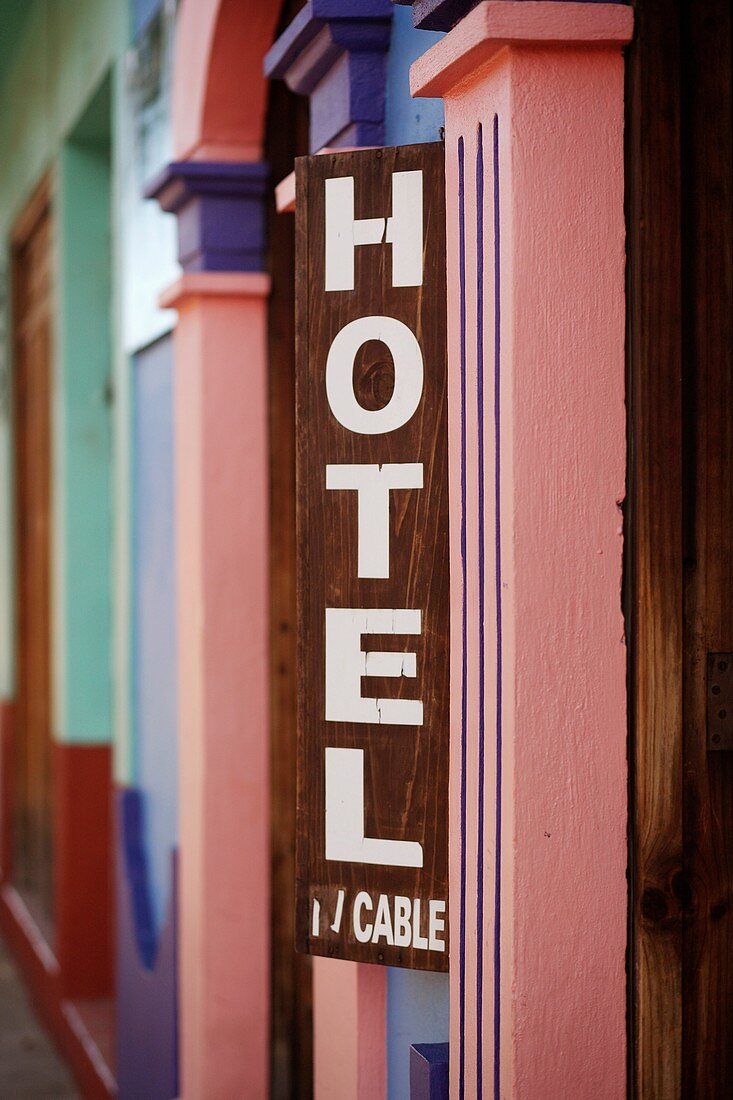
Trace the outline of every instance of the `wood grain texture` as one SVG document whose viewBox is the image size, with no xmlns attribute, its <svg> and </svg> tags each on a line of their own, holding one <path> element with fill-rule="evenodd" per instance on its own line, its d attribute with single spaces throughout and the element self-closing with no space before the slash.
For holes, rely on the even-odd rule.
<svg viewBox="0 0 733 1100">
<path fill-rule="evenodd" d="M 683 275 L 685 464 L 684 709 L 684 856 L 683 1047 L 682 1095 L 710 1100 L 733 1096 L 733 754 L 706 750 L 707 653 L 733 650 L 733 102 L 731 10 L 726 0 L 709 0 L 684 11 L 684 53 L 683 202 L 684 256 Z"/>
<path fill-rule="evenodd" d="M 376 900 L 380 893 L 421 899 L 424 913 L 429 899 L 447 899 L 448 650 L 448 556 L 444 154 L 442 145 L 420 146 L 304 158 L 297 162 L 296 284 L 298 289 L 296 419 L 297 445 L 298 629 L 298 731 L 299 735 L 296 936 L 299 949 L 322 955 L 424 969 L 447 970 L 447 952 L 357 942 L 347 918 L 339 935 L 330 931 L 338 888 L 346 889 L 347 909 L 358 891 L 365 890 Z M 325 391 L 325 361 L 333 339 L 346 323 L 367 315 L 386 315 L 403 321 L 419 340 L 425 365 L 424 391 L 418 410 L 402 428 L 384 435 L 357 435 L 344 428 L 330 412 Z M 425 711 L 422 727 L 325 722 L 325 608 L 421 608 L 421 636 L 369 636 L 369 649 L 416 651 L 418 679 L 371 678 L 362 685 L 362 694 L 423 699 Z M 324 292 L 324 180 L 334 176 L 354 175 L 356 217 L 384 217 L 390 212 L 392 172 L 420 168 L 424 173 L 424 282 L 422 287 L 392 288 L 390 247 L 371 246 L 356 248 L 355 291 Z M 325 861 L 324 764 L 326 746 L 365 749 L 365 830 L 367 836 L 423 843 L 424 865 L 421 870 Z M 390 579 L 358 579 L 356 492 L 326 490 L 325 468 L 328 463 L 423 462 L 423 490 L 397 490 L 391 493 Z M 356 358 L 354 388 L 362 407 L 378 409 L 388 402 L 394 384 L 391 357 L 382 344 L 368 342 Z M 320 899 L 323 915 L 321 936 L 309 935 L 312 897 Z"/>
<path fill-rule="evenodd" d="M 295 951 L 296 664 L 295 541 L 295 337 L 294 220 L 291 214 L 277 214 L 272 203 L 268 215 L 268 265 L 272 283 L 268 313 L 270 484 L 270 763 L 272 942 L 270 1093 L 272 1100 L 309 1100 L 313 1090 L 311 959 Z M 281 82 L 271 83 L 266 136 L 266 156 L 274 183 L 293 170 L 294 157 L 308 151 L 308 100 L 294 94 Z M 293 3 L 284 8 L 283 24 L 295 15 Z"/>
<path fill-rule="evenodd" d="M 636 5 L 636 38 L 629 52 L 627 95 L 627 175 L 630 458 L 627 589 L 632 697 L 632 969 L 631 973 L 632 1093 L 643 1098 L 728 1097 L 733 1091 L 733 765 L 730 753 L 706 751 L 706 673 L 708 653 L 733 649 L 733 195 L 731 14 L 724 0 L 696 6 L 669 5 L 658 0 L 640 0 Z"/>
<path fill-rule="evenodd" d="M 680 46 L 678 21 L 663 0 L 649 0 L 637 8 L 636 38 L 628 54 L 627 187 L 630 442 L 627 583 L 631 662 L 630 683 L 633 712 L 633 848 L 632 859 L 634 1084 L 637 1096 L 674 1099 L 680 1091 L 682 1018 L 681 990 L 682 916 L 674 888 L 682 867 L 682 467 L 681 378 L 680 94 L 678 60 Z"/>
<path fill-rule="evenodd" d="M 680 94 L 678 60 L 680 45 L 678 19 L 663 0 L 650 0 L 636 7 L 636 34 L 627 60 L 627 187 L 630 446 L 627 579 L 627 617 L 630 624 L 630 694 L 633 715 L 632 770 L 633 839 L 632 866 L 632 970 L 633 1086 L 636 1096 L 672 1100 L 680 1095 L 682 1008 L 681 997 L 682 917 L 674 886 L 682 867 L 682 479 L 681 376 Z"/>
</svg>

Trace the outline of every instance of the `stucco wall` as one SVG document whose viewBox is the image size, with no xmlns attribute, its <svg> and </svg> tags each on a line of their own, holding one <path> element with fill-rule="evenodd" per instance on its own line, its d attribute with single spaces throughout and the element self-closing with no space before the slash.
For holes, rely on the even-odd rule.
<svg viewBox="0 0 733 1100">
<path fill-rule="evenodd" d="M 13 107 L 0 112 L 0 147 L 3 151 L 0 173 L 0 281 L 5 289 L 8 284 L 8 240 L 12 225 L 43 174 L 54 166 L 63 141 L 70 135 L 121 49 L 127 34 L 127 6 L 115 0 L 78 0 L 73 4 L 51 4 L 36 0 L 26 5 L 25 21 L 16 20 L 12 33 L 0 44 L 3 103 Z M 0 400 L 0 541 L 0 696 L 11 696 L 14 684 L 13 651 L 12 519 L 9 419 L 8 400 Z M 1 392 L 7 395 L 10 364 L 9 325 L 5 323 L 5 341 L 0 351 Z"/>
<path fill-rule="evenodd" d="M 417 30 L 413 25 L 411 8 L 395 4 L 392 21 L 392 29 L 387 64 L 386 108 L 385 127 L 385 144 L 389 146 L 434 141 L 440 140 L 444 117 L 443 99 L 415 99 L 411 97 L 408 77 L 410 64 L 442 37 L 442 34 Z"/>
<path fill-rule="evenodd" d="M 111 189 L 109 84 L 106 80 L 70 141 L 65 142 L 57 161 L 56 217 L 57 265 L 55 354 L 53 364 L 53 578 L 54 736 L 61 741 L 87 744 L 109 742 L 112 736 L 111 587 L 112 518 L 111 483 L 112 411 L 111 404 L 112 355 L 111 248 Z"/>
</svg>

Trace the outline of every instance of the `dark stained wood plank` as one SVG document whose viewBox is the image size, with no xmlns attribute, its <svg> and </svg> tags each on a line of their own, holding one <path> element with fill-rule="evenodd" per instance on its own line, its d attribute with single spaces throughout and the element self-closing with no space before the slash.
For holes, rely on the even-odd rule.
<svg viewBox="0 0 733 1100">
<path fill-rule="evenodd" d="M 21 219 L 22 232 L 16 229 L 13 256 L 13 302 L 16 571 L 16 639 L 17 703 L 14 737 L 13 848 L 13 879 L 38 920 L 50 934 L 53 910 L 52 773 L 51 710 L 51 349 L 52 239 L 48 188 L 41 186 Z"/>
<path fill-rule="evenodd" d="M 708 750 L 706 732 L 708 653 L 733 651 L 733 85 L 731 9 L 724 0 L 701 5 L 671 5 L 647 0 L 636 4 L 637 36 L 629 54 L 627 204 L 629 239 L 630 548 L 627 576 L 627 607 L 631 629 L 631 667 L 633 735 L 632 942 L 633 1092 L 640 1097 L 723 1098 L 733 1093 L 733 754 Z"/>
<path fill-rule="evenodd" d="M 626 604 L 630 651 L 632 845 L 631 1012 L 632 1089 L 638 1097 L 673 1100 L 680 1096 L 682 1023 L 681 978 L 683 917 L 678 896 L 682 859 L 682 527 L 680 142 L 679 17 L 667 0 L 646 0 L 635 5 L 636 28 L 627 63 L 627 145 L 629 492 L 627 518 Z"/>
<path fill-rule="evenodd" d="M 270 481 L 270 774 L 271 835 L 271 980 L 270 1093 L 272 1100 L 309 1100 L 313 1090 L 312 1037 L 312 979 L 310 958 L 295 951 L 296 676 L 295 529 L 295 340 L 294 217 L 275 212 L 273 195 L 268 218 L 268 257 L 272 285 L 268 313 Z M 293 170 L 295 157 L 308 152 L 308 98 L 294 95 L 281 81 L 271 84 L 266 133 L 266 158 L 274 185 Z M 285 6 L 282 19 L 285 25 L 302 5 L 298 0 Z"/>
<path fill-rule="evenodd" d="M 447 970 L 447 952 L 379 943 L 357 943 L 349 915 L 358 891 L 368 891 L 375 907 L 380 894 L 420 899 L 424 918 L 429 898 L 447 900 L 448 655 L 448 561 L 444 151 L 441 144 L 304 158 L 297 165 L 297 380 L 296 387 L 298 581 L 298 727 L 299 731 L 296 937 L 300 950 L 337 957 L 424 969 Z M 425 364 L 424 390 L 418 410 L 405 425 L 387 434 L 369 435 L 348 431 L 331 413 L 325 393 L 325 363 L 332 341 L 347 323 L 367 315 L 385 315 L 402 321 L 419 339 Z M 422 610 L 422 635 L 365 636 L 363 649 L 416 652 L 418 678 L 369 678 L 362 695 L 424 700 L 425 714 L 423 726 L 325 721 L 325 608 L 413 608 Z M 413 169 L 424 171 L 425 280 L 422 287 L 391 287 L 391 247 L 367 246 L 356 248 L 355 291 L 324 292 L 324 179 L 354 175 L 356 218 L 385 217 L 391 210 L 391 172 Z M 366 836 L 423 843 L 423 869 L 325 860 L 325 747 L 364 749 L 365 830 Z M 391 493 L 390 579 L 357 577 L 357 493 L 326 490 L 327 463 L 424 463 L 424 487 Z M 382 344 L 371 341 L 356 355 L 354 389 L 363 408 L 380 409 L 390 399 L 394 382 L 391 357 Z M 340 888 L 346 892 L 342 931 L 331 931 Z M 321 933 L 311 936 L 312 899 L 321 903 Z"/>
<path fill-rule="evenodd" d="M 684 242 L 683 289 L 684 326 L 684 413 L 686 420 L 685 552 L 684 807 L 685 892 L 687 913 L 683 958 L 683 1095 L 708 1100 L 733 1096 L 733 753 L 706 751 L 707 653 L 733 650 L 733 94 L 731 10 L 726 0 L 707 0 L 706 4 L 685 6 L 683 32 L 684 125 L 682 159 L 684 178 L 683 207 Z"/>
</svg>

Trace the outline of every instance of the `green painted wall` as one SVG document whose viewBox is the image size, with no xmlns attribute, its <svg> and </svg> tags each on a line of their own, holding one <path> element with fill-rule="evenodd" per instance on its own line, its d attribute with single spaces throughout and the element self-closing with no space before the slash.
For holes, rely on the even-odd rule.
<svg viewBox="0 0 733 1100">
<path fill-rule="evenodd" d="M 47 170 L 52 173 L 56 227 L 55 266 L 56 271 L 54 393 L 54 605 L 55 733 L 61 739 L 88 742 L 109 740 L 112 727 L 111 593 L 112 491 L 110 410 L 114 289 L 110 281 L 110 210 L 109 119 L 113 111 L 106 74 L 113 72 L 112 89 L 118 86 L 128 34 L 127 0 L 32 0 L 23 3 L 24 21 L 15 20 L 10 36 L 0 36 L 0 415 L 0 697 L 12 695 L 14 684 L 14 638 L 12 552 L 11 440 L 6 394 L 11 370 L 9 340 L 3 337 L 2 315 L 10 229 L 38 182 Z"/>
<path fill-rule="evenodd" d="M 117 194 L 113 207 L 113 238 L 118 244 L 115 260 L 115 271 L 121 292 L 114 295 L 114 326 L 115 342 L 114 367 L 114 485 L 115 515 L 113 563 L 114 583 L 113 605 L 114 609 L 113 671 L 115 683 L 114 702 L 114 748 L 113 771 L 115 781 L 123 786 L 134 782 L 134 745 L 132 714 L 132 655 L 134 642 L 132 607 L 132 487 L 131 483 L 132 453 L 131 401 L 130 396 L 132 363 L 123 342 L 123 294 L 124 274 L 123 245 L 127 221 L 123 214 L 126 175 L 125 171 L 126 151 L 134 139 L 128 132 L 125 104 L 125 81 L 124 66 L 118 65 L 114 73 L 113 98 L 113 177 Z"/>
<path fill-rule="evenodd" d="M 70 140 L 63 145 L 57 167 L 58 321 L 54 429 L 54 542 L 56 570 L 54 581 L 55 735 L 61 741 L 91 743 L 110 740 L 112 725 L 112 660 L 111 649 L 112 593 L 111 561 L 112 545 L 111 401 L 112 397 L 110 106 L 109 82 L 105 82 Z"/>
<path fill-rule="evenodd" d="M 6 241 L 9 229 L 37 181 L 54 160 L 63 141 L 70 135 L 110 67 L 121 55 L 127 41 L 129 19 L 126 0 L 17 0 L 27 11 L 24 25 L 9 44 L 0 35 L 0 54 L 10 47 L 12 56 L 3 58 L 0 70 L 5 75 L 0 90 L 3 106 L 0 116 L 0 147 L 2 154 L 0 173 L 0 240 Z"/>
</svg>

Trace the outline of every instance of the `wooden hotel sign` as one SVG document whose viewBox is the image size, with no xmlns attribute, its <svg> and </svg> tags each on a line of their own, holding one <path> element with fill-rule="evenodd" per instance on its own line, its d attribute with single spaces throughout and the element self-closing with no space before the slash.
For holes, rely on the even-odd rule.
<svg viewBox="0 0 733 1100">
<path fill-rule="evenodd" d="M 297 163 L 297 322 L 298 724 L 297 947 L 312 954 L 431 970 L 447 970 L 449 660 L 444 151 L 441 143 L 301 158 Z"/>
</svg>

